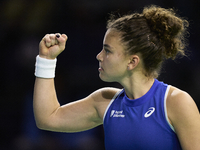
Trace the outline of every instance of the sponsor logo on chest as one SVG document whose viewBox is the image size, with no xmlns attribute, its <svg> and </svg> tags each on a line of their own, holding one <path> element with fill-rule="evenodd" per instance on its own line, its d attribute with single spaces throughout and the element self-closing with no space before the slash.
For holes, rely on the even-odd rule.
<svg viewBox="0 0 200 150">
<path fill-rule="evenodd" d="M 110 116 L 111 117 L 119 117 L 124 118 L 126 116 L 123 114 L 123 110 L 118 111 L 116 110 L 112 110 Z"/>
<path fill-rule="evenodd" d="M 144 114 L 144 117 L 147 118 L 149 117 L 154 113 L 155 109 L 154 107 L 150 107 L 148 111 Z"/>
</svg>

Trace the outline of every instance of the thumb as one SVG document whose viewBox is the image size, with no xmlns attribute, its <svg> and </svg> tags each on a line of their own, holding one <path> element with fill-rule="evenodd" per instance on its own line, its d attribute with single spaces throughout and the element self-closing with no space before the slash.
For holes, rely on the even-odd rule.
<svg viewBox="0 0 200 150">
<path fill-rule="evenodd" d="M 66 45 L 66 42 L 68 38 L 66 34 L 61 34 L 63 35 L 59 34 L 56 34 L 56 39 L 57 37 L 58 44 L 61 50 L 64 50 Z"/>
</svg>

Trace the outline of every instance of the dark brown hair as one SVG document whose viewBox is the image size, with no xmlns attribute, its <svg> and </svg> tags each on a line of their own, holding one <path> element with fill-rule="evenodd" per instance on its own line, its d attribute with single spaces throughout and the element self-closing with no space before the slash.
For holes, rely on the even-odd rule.
<svg viewBox="0 0 200 150">
<path fill-rule="evenodd" d="M 178 53 L 185 57 L 185 51 L 184 53 L 185 45 L 185 37 L 186 29 L 189 24 L 186 20 L 181 18 L 176 15 L 173 9 L 166 9 L 156 6 L 152 5 L 144 8 L 142 14 L 135 13 L 123 16 L 116 19 L 116 16 L 112 14 L 109 19 L 107 23 L 107 29 L 113 28 L 121 33 L 122 42 L 126 44 L 126 54 L 135 54 L 140 53 L 144 63 L 144 67 L 146 76 L 157 78 L 162 64 L 165 59 L 170 58 L 174 59 Z"/>
</svg>

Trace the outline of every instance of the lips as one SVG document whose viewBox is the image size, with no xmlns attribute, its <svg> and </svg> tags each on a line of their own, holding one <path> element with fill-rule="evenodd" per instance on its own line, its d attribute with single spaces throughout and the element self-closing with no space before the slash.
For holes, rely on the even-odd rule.
<svg viewBox="0 0 200 150">
<path fill-rule="evenodd" d="M 98 69 L 100 72 L 103 71 L 103 68 L 100 66 Z"/>
</svg>

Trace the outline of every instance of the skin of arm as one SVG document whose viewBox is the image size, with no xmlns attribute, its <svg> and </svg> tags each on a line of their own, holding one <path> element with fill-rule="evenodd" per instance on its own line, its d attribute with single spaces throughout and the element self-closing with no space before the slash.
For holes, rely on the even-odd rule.
<svg viewBox="0 0 200 150">
<path fill-rule="evenodd" d="M 167 106 L 168 116 L 171 123 L 175 129 L 176 133 L 177 134 L 183 150 L 199 150 L 200 148 L 200 115 L 197 107 L 194 101 L 190 96 L 189 94 L 174 87 L 171 87 L 167 100 Z"/>
<path fill-rule="evenodd" d="M 54 84 L 54 79 L 48 79 L 36 78 L 35 84 L 34 95 L 34 110 L 35 118 L 37 126 L 41 129 L 62 132 L 77 132 L 87 130 L 95 127 L 103 123 L 103 116 L 107 106 L 115 94 L 119 90 L 114 88 L 106 88 L 100 89 L 94 92 L 87 97 L 83 99 L 72 102 L 62 106 L 61 107 L 57 99 Z"/>
<path fill-rule="evenodd" d="M 49 79 L 41 78 L 36 77 L 34 89 L 34 95 L 33 102 L 34 114 L 37 126 L 41 129 L 62 132 L 76 132 L 85 130 L 90 129 L 99 125 L 103 123 L 103 116 L 107 106 L 113 97 L 119 89 L 111 88 L 106 88 L 100 89 L 94 92 L 87 97 L 83 99 L 61 106 L 58 101 L 55 89 L 54 80 L 53 78 Z M 44 58 L 49 59 L 54 59 L 64 50 L 67 37 L 66 35 L 61 35 L 57 39 L 55 34 L 46 35 L 41 41 L 39 48 L 40 48 L 39 55 Z"/>
<path fill-rule="evenodd" d="M 92 97 L 90 96 L 84 99 L 71 103 L 61 106 L 60 105 L 57 99 L 54 84 L 54 80 L 52 79 L 48 79 L 36 78 L 35 84 L 34 97 L 34 110 L 36 122 L 37 126 L 41 129 L 64 132 L 75 132 L 88 129 L 96 126 L 99 124 L 101 124 L 101 120 L 99 119 L 98 114 L 94 106 L 94 103 Z"/>
</svg>

